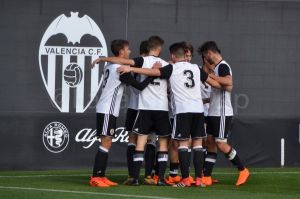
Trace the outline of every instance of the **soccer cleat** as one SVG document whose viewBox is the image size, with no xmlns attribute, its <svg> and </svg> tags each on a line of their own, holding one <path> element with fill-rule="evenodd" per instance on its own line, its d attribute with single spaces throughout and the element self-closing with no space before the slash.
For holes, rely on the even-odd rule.
<svg viewBox="0 0 300 199">
<path fill-rule="evenodd" d="M 168 184 L 167 184 L 163 181 L 162 180 L 158 180 L 157 185 L 158 186 L 168 186 Z"/>
<path fill-rule="evenodd" d="M 211 186 L 212 184 L 212 180 L 211 176 L 206 176 L 202 177 L 202 181 L 204 185 L 205 184 L 207 186 Z"/>
<path fill-rule="evenodd" d="M 102 179 L 99 177 L 91 177 L 89 182 L 90 186 L 95 187 L 105 188 L 110 187 L 108 184 L 104 183 Z"/>
<path fill-rule="evenodd" d="M 156 185 L 157 183 L 157 181 L 152 178 L 150 177 L 152 176 L 146 176 L 148 177 L 144 178 L 144 184 L 147 185 Z"/>
<path fill-rule="evenodd" d="M 173 187 L 190 187 L 191 185 L 189 177 L 187 178 L 185 178 L 181 180 L 178 184 L 173 185 Z"/>
<path fill-rule="evenodd" d="M 206 185 L 202 182 L 202 178 L 197 177 L 195 182 L 195 186 L 200 187 L 206 187 Z"/>
<path fill-rule="evenodd" d="M 165 178 L 165 182 L 170 185 L 173 185 L 179 183 L 181 179 L 181 177 L 177 175 L 178 176 L 173 177 L 169 176 L 170 177 Z"/>
<path fill-rule="evenodd" d="M 127 185 L 130 186 L 139 186 L 140 185 L 138 180 L 133 178 L 131 178 L 133 179 L 129 181 Z"/>
<path fill-rule="evenodd" d="M 133 178 L 129 176 L 123 183 L 123 185 L 128 185 L 128 182 L 132 180 Z"/>
<path fill-rule="evenodd" d="M 111 181 L 106 177 L 102 177 L 101 180 L 106 184 L 110 186 L 116 186 L 119 184 Z"/>
<path fill-rule="evenodd" d="M 238 179 L 236 183 L 236 186 L 239 186 L 245 183 L 246 183 L 247 179 L 249 178 L 250 174 L 249 170 L 247 168 L 243 168 L 245 169 L 241 171 L 240 172 Z"/>
<path fill-rule="evenodd" d="M 191 184 L 195 184 L 195 181 L 192 176 L 187 177 L 189 178 Z"/>
</svg>

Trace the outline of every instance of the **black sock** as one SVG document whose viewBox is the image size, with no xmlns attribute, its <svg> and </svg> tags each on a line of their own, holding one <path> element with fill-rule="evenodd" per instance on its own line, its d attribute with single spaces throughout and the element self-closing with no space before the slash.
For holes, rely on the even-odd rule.
<svg viewBox="0 0 300 199">
<path fill-rule="evenodd" d="M 133 176 L 131 176 L 135 179 L 139 179 L 139 177 L 141 166 L 144 160 L 144 151 L 135 151 L 133 158 Z"/>
<path fill-rule="evenodd" d="M 93 177 L 103 177 L 105 176 L 106 166 L 107 168 L 108 152 L 109 150 L 101 146 L 100 146 L 97 151 L 95 158 L 93 170 Z"/>
<path fill-rule="evenodd" d="M 152 171 L 153 169 L 155 158 L 155 153 L 156 147 L 152 144 L 148 144 L 146 145 L 145 158 L 145 177 L 150 176 L 151 176 Z"/>
<path fill-rule="evenodd" d="M 182 176 L 183 179 L 189 177 L 189 161 L 190 163 L 189 159 L 188 148 L 186 147 L 180 147 L 178 148 L 179 158 L 179 163 Z"/>
<path fill-rule="evenodd" d="M 203 167 L 204 161 L 203 162 L 204 158 L 204 148 L 203 150 L 202 146 L 197 146 L 193 147 L 193 160 L 195 171 L 195 176 L 201 178 L 202 176 Z"/>
<path fill-rule="evenodd" d="M 233 164 L 238 168 L 239 171 L 244 170 L 244 168 L 245 168 L 237 154 L 237 153 L 232 147 L 229 152 L 226 154 L 225 155 L 232 163 Z"/>
<path fill-rule="evenodd" d="M 156 153 L 155 165 L 154 170 L 155 168 L 155 174 L 157 177 L 159 172 L 158 169 L 158 154 L 159 152 Z"/>
<path fill-rule="evenodd" d="M 190 172 L 190 168 L 191 162 L 192 152 L 191 148 L 188 148 L 188 153 L 189 159 L 188 157 L 189 163 L 188 162 L 189 165 L 189 170 Z"/>
<path fill-rule="evenodd" d="M 167 165 L 168 159 L 168 152 L 166 151 L 160 151 L 159 150 L 157 159 L 158 161 L 158 175 L 160 180 L 164 181 L 164 177 Z"/>
<path fill-rule="evenodd" d="M 133 157 L 135 150 L 136 145 L 132 143 L 129 143 L 127 149 L 127 161 L 128 173 L 131 178 L 133 175 Z"/>
<path fill-rule="evenodd" d="M 204 165 L 204 176 L 211 176 L 212 174 L 213 169 L 217 158 L 217 153 L 213 152 L 207 152 L 207 154 L 205 158 Z"/>
<path fill-rule="evenodd" d="M 179 163 L 178 162 L 174 163 L 170 162 L 170 169 L 169 173 L 171 177 L 176 177 L 178 175 Z"/>
</svg>

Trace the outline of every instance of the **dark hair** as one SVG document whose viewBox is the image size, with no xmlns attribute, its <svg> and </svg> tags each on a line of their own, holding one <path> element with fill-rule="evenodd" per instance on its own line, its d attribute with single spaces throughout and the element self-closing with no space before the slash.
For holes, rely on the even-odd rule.
<svg viewBox="0 0 300 199">
<path fill-rule="evenodd" d="M 164 43 L 164 41 L 161 37 L 157 36 L 151 36 L 150 38 L 149 36 L 148 43 L 148 49 L 151 50 L 155 49 L 163 45 Z"/>
<path fill-rule="evenodd" d="M 185 51 L 188 51 L 189 50 L 193 56 L 194 49 L 191 43 L 185 42 L 181 42 L 185 47 Z"/>
<path fill-rule="evenodd" d="M 185 47 L 185 45 L 183 45 L 183 42 L 178 42 L 180 43 L 174 43 L 169 47 L 170 53 L 174 55 L 178 58 L 180 57 L 184 57 L 186 52 Z"/>
<path fill-rule="evenodd" d="M 197 49 L 199 50 L 197 50 L 199 54 L 207 53 L 210 49 L 213 52 L 217 53 L 221 53 L 221 51 L 218 47 L 216 43 L 217 42 L 212 41 L 208 41 L 204 43 Z"/>
<path fill-rule="evenodd" d="M 148 40 L 144 40 L 146 41 L 142 41 L 140 44 L 140 55 L 144 54 L 148 54 L 149 52 L 148 44 Z"/>
<path fill-rule="evenodd" d="M 126 40 L 119 39 L 117 40 L 113 40 L 111 43 L 111 50 L 114 55 L 117 56 L 119 55 L 120 50 L 124 49 L 125 46 L 129 46 L 129 42 Z"/>
</svg>

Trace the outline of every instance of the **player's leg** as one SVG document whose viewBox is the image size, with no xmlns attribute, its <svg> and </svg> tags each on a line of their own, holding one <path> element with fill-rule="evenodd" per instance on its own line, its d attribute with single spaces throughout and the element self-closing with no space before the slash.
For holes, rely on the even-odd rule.
<svg viewBox="0 0 300 199">
<path fill-rule="evenodd" d="M 191 125 L 192 124 L 190 119 L 186 113 L 181 113 L 183 114 L 179 114 L 175 115 L 174 120 L 174 124 L 172 134 L 172 138 L 178 141 L 179 143 L 178 151 L 179 163 L 180 168 L 182 177 L 181 181 L 177 184 L 173 185 L 175 187 L 187 187 L 191 186 L 189 176 L 190 158 L 188 150 L 189 148 L 190 133 Z"/>
<path fill-rule="evenodd" d="M 202 145 L 203 143 L 202 139 L 206 138 L 206 134 L 204 126 L 204 114 L 202 113 L 189 113 L 190 116 L 192 121 L 191 130 L 192 146 L 193 156 L 193 160 L 195 172 L 195 185 L 204 187 L 205 186 L 202 182 L 202 174 L 204 162 L 204 159 L 205 151 Z"/>
<path fill-rule="evenodd" d="M 108 154 L 112 144 L 112 137 L 114 133 L 116 126 L 116 117 L 112 116 L 113 115 L 99 114 L 98 112 L 97 117 L 97 136 L 101 138 L 101 143 L 99 147 L 95 156 L 95 158 L 93 170 L 93 175 L 90 180 L 90 186 L 103 187 L 115 186 L 118 184 L 116 183 L 111 181 L 106 178 L 105 174 L 107 166 L 108 156 Z M 105 121 L 108 125 L 103 125 Z"/>
<path fill-rule="evenodd" d="M 244 165 L 240 159 L 238 155 L 236 150 L 231 146 L 227 143 L 228 133 L 229 127 L 231 124 L 231 118 L 233 117 L 221 117 L 220 119 L 221 123 L 225 124 L 225 128 L 222 128 L 222 126 L 220 126 L 219 135 L 216 139 L 216 143 L 219 150 L 224 153 L 227 159 L 234 165 L 235 165 L 240 172 L 239 177 L 236 183 L 237 187 L 238 186 L 245 183 L 250 175 L 249 171 Z"/>
<path fill-rule="evenodd" d="M 152 125 L 151 116 L 149 112 L 150 111 L 140 110 L 138 114 L 137 125 L 138 129 L 137 136 L 137 142 L 135 150 L 133 157 L 133 180 L 127 185 L 139 185 L 139 181 L 138 181 L 142 164 L 144 160 L 144 149 L 147 142 L 148 135 L 150 131 L 150 129 Z"/>
<path fill-rule="evenodd" d="M 202 179 L 204 184 L 208 186 L 212 185 L 213 182 L 212 177 L 212 173 L 214 166 L 216 162 L 217 156 L 217 146 L 215 140 L 215 136 L 219 135 L 215 132 L 218 132 L 219 130 L 220 122 L 219 117 L 215 117 L 209 116 L 207 118 L 207 124 L 206 129 L 207 135 L 208 135 L 205 143 L 207 151 L 206 157 L 205 157 L 203 173 L 204 175 L 203 179 Z"/>
<path fill-rule="evenodd" d="M 152 112 L 152 116 L 154 123 L 153 127 L 156 131 L 158 138 L 159 146 L 158 150 L 157 157 L 158 179 L 157 185 L 162 186 L 166 185 L 164 181 L 164 177 L 168 161 L 168 142 L 170 135 L 170 125 L 168 116 L 168 111 L 154 111 Z"/>
<path fill-rule="evenodd" d="M 148 184 L 153 185 L 151 184 L 156 184 L 155 180 L 151 177 L 153 169 L 154 170 L 156 151 L 156 144 L 157 136 L 153 133 L 149 135 L 148 138 L 145 151 L 145 173 L 144 184 Z"/>
<path fill-rule="evenodd" d="M 133 156 L 135 151 L 137 139 L 137 135 L 134 132 L 134 126 L 136 122 L 137 116 L 138 111 L 133 109 L 127 109 L 127 112 L 125 124 L 126 131 L 127 131 L 129 136 L 129 140 L 126 153 L 127 157 L 128 178 L 124 183 L 124 184 L 128 184 L 128 182 L 132 179 L 133 173 Z"/>
<path fill-rule="evenodd" d="M 169 176 L 165 180 L 168 184 L 172 185 L 177 183 L 180 182 L 181 178 L 178 174 L 179 166 L 179 162 L 178 151 L 179 143 L 177 140 L 171 139 L 169 141 L 169 151 L 170 163 Z"/>
</svg>

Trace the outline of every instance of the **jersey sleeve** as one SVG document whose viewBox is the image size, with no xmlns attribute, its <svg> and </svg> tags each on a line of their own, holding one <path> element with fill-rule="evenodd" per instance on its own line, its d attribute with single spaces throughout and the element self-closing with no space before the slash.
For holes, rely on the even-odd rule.
<svg viewBox="0 0 300 199">
<path fill-rule="evenodd" d="M 126 83 L 126 84 L 131 86 L 141 91 L 148 86 L 148 84 L 152 81 L 153 81 L 154 78 L 152 77 L 147 77 L 144 81 L 140 82 L 139 82 L 129 73 L 125 73 L 121 75 L 120 75 L 119 79 L 122 83 Z"/>
<path fill-rule="evenodd" d="M 218 72 L 220 77 L 224 77 L 230 75 L 231 75 L 230 72 L 230 67 L 229 69 L 228 65 L 224 64 L 221 64 L 218 69 Z"/>
<path fill-rule="evenodd" d="M 201 68 L 200 69 L 200 78 L 202 82 L 205 82 L 208 78 L 208 74 Z"/>
<path fill-rule="evenodd" d="M 169 79 L 171 75 L 173 70 L 173 66 L 170 64 L 167 65 L 159 69 L 161 74 L 160 77 L 160 78 L 165 79 Z"/>
<path fill-rule="evenodd" d="M 136 57 L 138 58 L 133 58 L 134 63 L 133 67 L 137 67 L 141 68 L 143 66 L 144 62 L 144 58 L 142 57 Z"/>
</svg>

